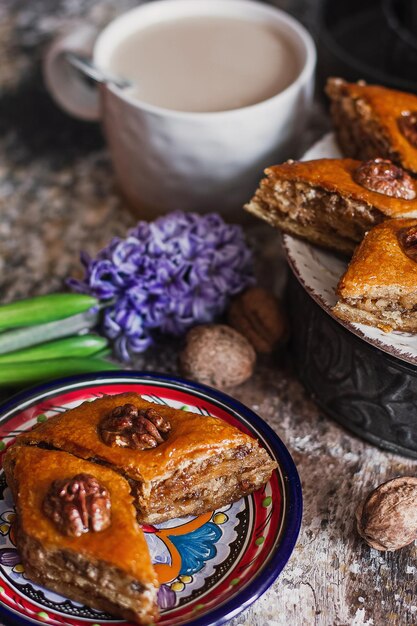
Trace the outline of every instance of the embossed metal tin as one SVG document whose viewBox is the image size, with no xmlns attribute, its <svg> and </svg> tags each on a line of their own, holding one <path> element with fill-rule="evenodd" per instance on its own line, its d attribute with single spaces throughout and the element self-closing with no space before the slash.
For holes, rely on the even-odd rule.
<svg viewBox="0 0 417 626">
<path fill-rule="evenodd" d="M 359 436 L 382 448 L 409 456 L 417 458 L 417 370 L 416 366 L 381 350 L 354 334 L 330 316 L 309 294 L 291 273 L 288 289 L 288 296 L 292 329 L 292 350 L 299 378 L 325 413 Z"/>
</svg>

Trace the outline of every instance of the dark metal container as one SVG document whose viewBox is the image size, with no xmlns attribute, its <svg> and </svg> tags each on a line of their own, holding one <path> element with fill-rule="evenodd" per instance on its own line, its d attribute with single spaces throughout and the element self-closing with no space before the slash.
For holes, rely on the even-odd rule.
<svg viewBox="0 0 417 626">
<path fill-rule="evenodd" d="M 379 447 L 417 459 L 417 367 L 382 351 L 359 338 L 336 321 L 315 302 L 290 271 L 288 297 L 292 330 L 292 351 L 297 373 L 301 381 L 323 411 L 351 431 Z"/>
<path fill-rule="evenodd" d="M 374 83 L 405 91 L 417 92 L 417 3 L 413 0 L 321 0 L 318 23 L 318 72 L 319 83 L 323 85 L 328 76 L 339 76 L 350 81 L 365 80 L 370 83 Z"/>
</svg>

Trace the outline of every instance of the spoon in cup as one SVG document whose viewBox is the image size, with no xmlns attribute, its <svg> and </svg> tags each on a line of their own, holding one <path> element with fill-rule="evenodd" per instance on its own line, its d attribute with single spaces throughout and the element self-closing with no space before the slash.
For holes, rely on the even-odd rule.
<svg viewBox="0 0 417 626">
<path fill-rule="evenodd" d="M 65 56 L 67 60 L 70 64 L 89 78 L 96 82 L 103 83 L 111 83 L 121 89 L 123 89 L 134 86 L 132 82 L 126 79 L 104 72 L 95 65 L 91 59 L 74 52 L 67 52 Z"/>
</svg>

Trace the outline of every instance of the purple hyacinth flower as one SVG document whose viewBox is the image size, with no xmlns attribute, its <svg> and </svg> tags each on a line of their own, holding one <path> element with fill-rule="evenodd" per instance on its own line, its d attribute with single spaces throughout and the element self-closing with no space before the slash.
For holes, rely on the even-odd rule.
<svg viewBox="0 0 417 626">
<path fill-rule="evenodd" d="M 217 213 L 203 215 L 176 211 L 157 219 L 152 223 L 140 222 L 130 231 L 125 239 L 115 238 L 93 259 L 83 252 L 81 259 L 85 272 L 84 280 L 69 279 L 68 283 L 73 290 L 95 296 L 105 305 L 101 331 L 113 341 L 117 355 L 127 362 L 132 354 L 142 352 L 152 345 L 158 333 L 180 335 L 196 324 L 210 322 L 222 314 L 230 298 L 253 283 L 252 254 L 246 243 L 242 229 L 238 226 L 226 224 Z"/>
</svg>

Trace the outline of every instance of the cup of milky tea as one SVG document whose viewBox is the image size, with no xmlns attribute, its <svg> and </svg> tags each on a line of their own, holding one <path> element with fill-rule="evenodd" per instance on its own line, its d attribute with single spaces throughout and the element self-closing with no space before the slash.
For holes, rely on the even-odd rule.
<svg viewBox="0 0 417 626">
<path fill-rule="evenodd" d="M 47 86 L 55 99 L 67 112 L 84 119 L 100 121 L 104 129 L 120 188 L 138 214 L 148 218 L 175 209 L 221 212 L 233 220 L 254 190 L 265 167 L 296 155 L 297 143 L 308 117 L 312 96 L 316 55 L 313 41 L 307 31 L 294 19 L 278 9 L 250 0 L 158 0 L 139 6 L 116 18 L 96 37 L 91 50 L 91 28 L 81 27 L 72 30 L 53 42 L 45 58 L 44 71 Z M 129 87 L 120 88 L 111 82 L 95 86 L 87 83 L 78 71 L 68 64 L 67 51 L 86 53 L 89 47 L 93 63 L 104 72 L 129 80 Z"/>
</svg>

